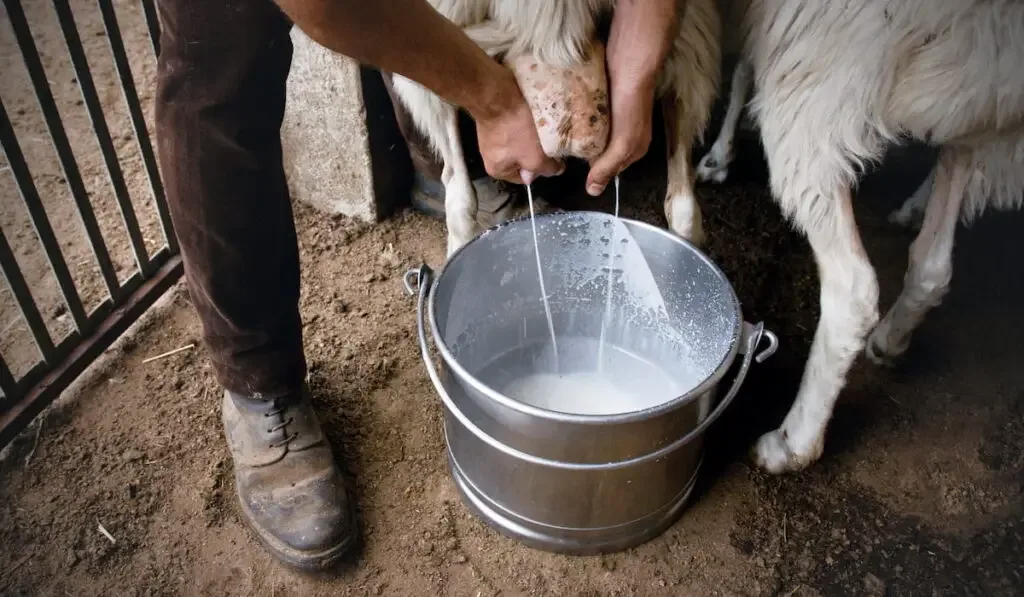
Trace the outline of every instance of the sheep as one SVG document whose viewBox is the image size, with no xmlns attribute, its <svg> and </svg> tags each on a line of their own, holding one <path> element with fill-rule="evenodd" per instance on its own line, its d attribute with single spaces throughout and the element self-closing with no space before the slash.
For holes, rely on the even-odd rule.
<svg viewBox="0 0 1024 597">
<path fill-rule="evenodd" d="M 657 91 L 666 115 L 668 155 L 668 183 L 664 208 L 669 227 L 680 236 L 700 246 L 704 239 L 701 214 L 693 188 L 694 180 L 690 158 L 694 141 L 701 139 L 717 93 L 720 67 L 719 42 L 721 25 L 714 0 L 679 0 L 680 28 L 661 74 Z M 592 51 L 599 18 L 613 10 L 616 0 L 429 0 L 436 10 L 465 31 L 482 49 L 513 67 L 522 88 L 524 60 L 554 69 L 579 69 L 598 58 L 599 51 Z M 393 88 L 416 125 L 430 141 L 444 163 L 442 177 L 445 190 L 445 207 L 449 257 L 477 234 L 477 201 L 459 141 L 456 108 L 418 84 L 397 75 L 393 77 Z M 570 142 L 559 148 L 545 142 L 545 152 L 593 158 L 594 146 L 585 149 Z M 534 108 L 542 141 L 550 138 L 538 113 Z M 564 114 L 546 121 L 555 121 L 573 114 Z"/>
<path fill-rule="evenodd" d="M 731 80 L 726 113 L 717 137 L 709 150 L 699 161 L 695 173 L 698 181 L 721 184 L 727 180 L 731 163 L 734 157 L 735 135 L 750 91 L 751 81 L 750 63 L 741 57 L 736 63 Z M 890 223 L 912 229 L 919 229 L 924 210 L 935 176 L 934 165 L 920 185 L 908 198 L 899 209 L 892 212 L 888 218 Z"/>
<path fill-rule="evenodd" d="M 729 176 L 729 168 L 734 157 L 735 136 L 751 90 L 752 78 L 750 61 L 741 55 L 742 41 L 740 36 L 743 0 L 720 0 L 723 37 L 721 42 L 722 54 L 736 59 L 729 90 L 727 108 L 720 130 L 710 149 L 700 160 L 695 171 L 697 181 L 723 184 Z M 927 199 L 930 194 L 935 174 L 935 167 L 933 167 L 918 188 L 909 196 L 900 209 L 893 211 L 888 218 L 890 223 L 911 229 L 919 228 Z"/>
<path fill-rule="evenodd" d="M 822 454 L 828 422 L 853 361 L 862 350 L 875 363 L 886 363 L 903 354 L 926 313 L 941 302 L 951 283 L 953 241 L 958 222 L 969 223 L 987 209 L 1020 209 L 1024 203 L 1024 32 L 1024 4 L 1018 0 L 849 0 L 841 3 L 812 0 L 746 0 L 740 19 L 744 58 L 749 62 L 754 94 L 749 106 L 760 130 L 770 172 L 770 190 L 785 215 L 809 238 L 820 275 L 821 315 L 796 400 L 779 428 L 763 435 L 751 449 L 758 466 L 773 473 L 800 470 L 817 461 Z M 920 232 L 912 244 L 902 293 L 879 322 L 877 278 L 863 247 L 853 214 L 851 188 L 865 163 L 880 160 L 887 146 L 907 137 L 935 145 L 940 152 L 935 169 L 913 201 L 925 211 Z"/>
</svg>

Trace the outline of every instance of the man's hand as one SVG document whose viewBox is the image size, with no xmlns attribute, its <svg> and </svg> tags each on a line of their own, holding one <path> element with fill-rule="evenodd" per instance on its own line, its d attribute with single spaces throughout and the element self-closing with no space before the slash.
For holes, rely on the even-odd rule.
<svg viewBox="0 0 1024 597">
<path fill-rule="evenodd" d="M 603 154 L 592 162 L 586 185 L 587 193 L 595 197 L 602 193 L 610 180 L 647 153 L 652 137 L 652 125 L 654 98 L 653 85 L 640 85 L 633 87 L 625 85 L 616 85 L 613 81 L 610 97 L 611 127 L 609 144 Z"/>
<path fill-rule="evenodd" d="M 609 143 L 604 153 L 592 162 L 586 185 L 588 194 L 595 196 L 603 192 L 609 181 L 647 153 L 652 136 L 652 121 L 656 81 L 677 31 L 680 12 L 676 0 L 623 0 L 618 2 L 613 16 L 607 49 L 607 60 L 610 94 L 611 130 Z"/>
<path fill-rule="evenodd" d="M 493 177 L 520 184 L 529 184 L 539 176 L 557 176 L 565 170 L 565 165 L 547 156 L 542 148 L 532 113 L 511 72 L 507 70 L 508 78 L 503 84 L 505 92 L 500 99 L 501 104 L 491 104 L 488 110 L 472 114 L 476 123 L 479 148 L 487 173 Z"/>
</svg>

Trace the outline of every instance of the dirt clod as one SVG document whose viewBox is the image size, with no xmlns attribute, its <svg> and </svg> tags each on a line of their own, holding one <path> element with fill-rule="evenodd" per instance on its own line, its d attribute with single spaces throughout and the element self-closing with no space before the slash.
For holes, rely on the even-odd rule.
<svg viewBox="0 0 1024 597">
<path fill-rule="evenodd" d="M 144 453 L 138 450 L 134 449 L 127 449 L 122 455 L 122 460 L 126 462 L 134 462 L 142 459 L 145 457 Z"/>
</svg>

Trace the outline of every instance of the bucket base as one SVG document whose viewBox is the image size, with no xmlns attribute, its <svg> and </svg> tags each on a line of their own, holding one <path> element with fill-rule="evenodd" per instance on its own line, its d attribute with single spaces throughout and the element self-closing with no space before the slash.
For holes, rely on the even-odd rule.
<svg viewBox="0 0 1024 597">
<path fill-rule="evenodd" d="M 661 535 L 678 520 L 688 502 L 701 469 L 702 459 L 698 462 L 688 483 L 678 496 L 666 506 L 640 519 L 619 526 L 591 529 L 554 527 L 521 518 L 495 504 L 478 490 L 463 473 L 449 450 L 448 455 L 449 468 L 464 504 L 477 516 L 501 534 L 518 541 L 529 547 L 543 551 L 571 555 L 594 555 L 618 552 L 640 545 Z"/>
</svg>

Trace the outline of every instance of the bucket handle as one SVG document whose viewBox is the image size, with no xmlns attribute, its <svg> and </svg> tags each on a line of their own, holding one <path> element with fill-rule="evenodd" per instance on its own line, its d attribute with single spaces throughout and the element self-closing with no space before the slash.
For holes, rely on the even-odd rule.
<svg viewBox="0 0 1024 597">
<path fill-rule="evenodd" d="M 468 430 L 491 446 L 516 458 L 542 465 L 565 467 L 567 463 L 556 462 L 525 453 L 499 442 L 481 429 L 462 412 L 447 393 L 429 351 L 425 322 L 426 300 L 432 286 L 434 272 L 425 263 L 418 268 L 408 270 L 403 279 L 407 294 L 418 295 L 416 317 L 421 356 L 431 382 L 446 408 Z M 701 434 L 720 417 L 739 392 L 753 361 L 761 363 L 774 354 L 778 346 L 778 338 L 774 333 L 764 328 L 763 323 L 751 324 L 744 321 L 739 353 L 745 357 L 727 393 L 707 416 L 693 429 L 684 436 L 655 451 L 617 464 L 627 466 L 638 460 L 646 460 L 663 456 L 690 442 Z M 581 469 L 595 467 L 608 468 L 607 464 L 598 465 L 572 464 L 566 468 Z M 769 344 L 763 351 L 755 352 L 762 338 L 767 338 Z"/>
</svg>

